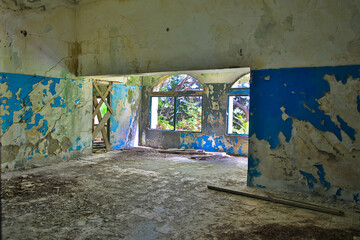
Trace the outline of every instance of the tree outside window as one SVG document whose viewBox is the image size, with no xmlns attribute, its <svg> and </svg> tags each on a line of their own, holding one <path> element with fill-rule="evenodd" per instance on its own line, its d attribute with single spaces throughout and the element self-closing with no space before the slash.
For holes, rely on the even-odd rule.
<svg viewBox="0 0 360 240">
<path fill-rule="evenodd" d="M 250 97 L 248 96 L 229 96 L 229 102 L 228 131 L 229 134 L 233 134 L 248 135 L 249 131 L 249 109 Z"/>
<path fill-rule="evenodd" d="M 188 131 L 201 132 L 202 106 L 202 99 L 203 87 L 199 81 L 189 75 L 181 74 L 170 76 L 154 88 L 151 98 L 151 117 L 150 128 L 153 129 L 165 130 Z"/>
<path fill-rule="evenodd" d="M 229 96 L 228 120 L 228 124 L 227 131 L 228 134 L 232 134 L 243 135 L 248 136 L 249 132 L 249 117 L 250 97 L 249 92 L 250 94 L 250 73 L 247 73 L 238 79 L 232 86 L 230 92 L 234 94 Z"/>
</svg>

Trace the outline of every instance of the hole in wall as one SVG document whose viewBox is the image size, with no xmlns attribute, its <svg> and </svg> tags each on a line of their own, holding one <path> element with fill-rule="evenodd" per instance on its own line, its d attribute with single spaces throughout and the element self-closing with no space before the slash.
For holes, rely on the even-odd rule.
<svg viewBox="0 0 360 240">
<path fill-rule="evenodd" d="M 26 30 L 21 30 L 20 32 L 25 38 L 27 35 L 28 34 Z"/>
</svg>

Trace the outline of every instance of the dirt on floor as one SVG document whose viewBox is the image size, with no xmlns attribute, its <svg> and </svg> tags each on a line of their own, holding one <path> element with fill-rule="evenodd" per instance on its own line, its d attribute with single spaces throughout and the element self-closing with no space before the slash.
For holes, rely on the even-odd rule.
<svg viewBox="0 0 360 240">
<path fill-rule="evenodd" d="M 129 150 L 111 152 L 27 170 L 3 173 L 1 177 L 2 181 L 2 239 L 356 239 L 360 234 L 360 213 L 358 205 L 296 193 L 286 193 L 246 187 L 247 159 L 219 154 L 208 157 L 204 160 L 190 159 L 191 155 L 160 153 L 156 150 L 148 148 L 136 148 Z M 207 184 L 267 196 L 276 196 L 338 209 L 345 212 L 345 216 L 336 216 L 215 191 L 207 189 Z"/>
</svg>

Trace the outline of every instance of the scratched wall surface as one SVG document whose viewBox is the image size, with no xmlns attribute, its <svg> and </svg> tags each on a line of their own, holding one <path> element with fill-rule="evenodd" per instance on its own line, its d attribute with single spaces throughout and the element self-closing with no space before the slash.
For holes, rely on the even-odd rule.
<svg viewBox="0 0 360 240">
<path fill-rule="evenodd" d="M 150 130 L 150 93 L 153 87 L 158 81 L 153 78 L 149 78 L 148 82 L 152 83 L 153 85 L 143 87 L 142 96 L 142 110 L 140 129 L 140 142 L 144 141 L 143 145 L 154 147 L 171 148 L 203 149 L 207 151 L 218 152 L 218 151 L 225 152 L 232 154 L 236 154 L 247 155 L 248 151 L 248 138 L 234 135 L 230 136 L 226 134 L 227 128 L 227 118 L 228 96 L 232 83 L 207 83 L 205 82 L 214 81 L 214 76 L 218 76 L 223 82 L 231 79 L 233 83 L 237 79 L 235 74 L 230 75 L 218 73 L 220 74 L 198 74 L 192 75 L 198 79 L 201 79 L 206 86 L 206 90 L 203 96 L 202 130 L 200 133 L 192 132 L 180 132 L 157 130 Z M 147 80 L 145 79 L 145 85 Z"/>
<path fill-rule="evenodd" d="M 61 159 L 67 159 L 75 156 L 91 154 L 91 84 L 84 80 L 63 79 L 20 74 L 0 73 L 0 127 L 2 147 L 1 150 L 1 163 L 2 168 L 24 167 L 36 163 L 49 162 Z"/>
<path fill-rule="evenodd" d="M 81 0 L 76 18 L 77 26 L 77 40 L 82 49 L 79 55 L 79 66 L 84 75 L 169 71 L 195 69 L 205 69 L 224 68 L 236 66 L 250 66 L 254 69 L 262 69 L 292 67 L 330 66 L 359 64 L 360 27 L 360 0 L 318 0 L 314 1 L 294 0 L 261 1 L 245 0 L 240 1 L 228 0 L 199 0 L 195 1 L 181 0 L 176 1 L 148 0 L 125 1 L 113 0 L 94 1 L 90 0 Z"/>
<path fill-rule="evenodd" d="M 255 70 L 252 75 L 251 96 L 250 140 L 248 184 L 254 186 L 315 192 L 341 199 L 352 200 L 359 203 L 360 181 L 360 87 L 360 65 L 352 65 L 348 66 L 307 68 L 298 68 Z"/>
<path fill-rule="evenodd" d="M 118 149 L 122 149 L 132 147 L 137 143 L 138 122 L 139 116 L 139 109 L 141 97 L 141 86 L 118 84 L 114 83 L 111 92 L 111 106 L 114 110 L 114 114 L 110 118 L 110 142 L 112 150 Z"/>
</svg>

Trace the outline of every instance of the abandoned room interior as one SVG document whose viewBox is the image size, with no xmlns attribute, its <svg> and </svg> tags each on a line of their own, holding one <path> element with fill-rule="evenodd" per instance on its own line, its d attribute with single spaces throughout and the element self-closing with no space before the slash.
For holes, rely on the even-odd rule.
<svg viewBox="0 0 360 240">
<path fill-rule="evenodd" d="M 0 5 L 0 65 L 1 227 L 3 239 L 360 239 L 360 1 L 356 0 L 220 0 L 176 1 L 150 0 L 1 0 Z"/>
</svg>

